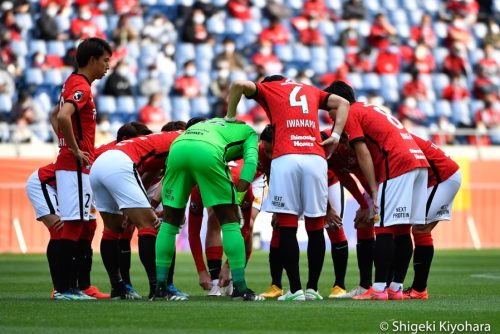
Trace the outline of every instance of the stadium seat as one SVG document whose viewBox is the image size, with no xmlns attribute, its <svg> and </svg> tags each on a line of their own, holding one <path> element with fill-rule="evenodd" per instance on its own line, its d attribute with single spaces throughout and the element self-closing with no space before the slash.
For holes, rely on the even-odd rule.
<svg viewBox="0 0 500 334">
<path fill-rule="evenodd" d="M 397 77 L 394 75 L 382 75 L 380 76 L 381 82 L 381 95 L 384 99 L 385 101 L 389 103 L 393 103 L 398 102 L 399 98 L 398 83 Z"/>
<path fill-rule="evenodd" d="M 408 73 L 403 73 L 405 72 L 398 74 L 398 87 L 399 91 L 402 91 L 404 87 L 404 86 L 407 82 L 411 81 L 411 75 Z"/>
<path fill-rule="evenodd" d="M 419 25 L 421 21 L 423 14 L 424 13 L 420 10 L 416 8 L 412 9 L 407 9 L 407 15 L 409 19 L 409 22 L 411 26 Z M 416 2 L 406 1 L 403 3 L 414 3 Z"/>
<path fill-rule="evenodd" d="M 348 74 L 348 80 L 353 88 L 356 90 L 360 90 L 364 89 L 364 85 L 362 77 L 359 73 L 354 72 Z"/>
<path fill-rule="evenodd" d="M 399 5 L 398 0 L 383 0 L 381 2 L 384 8 L 391 11 L 397 10 L 399 7 Z"/>
<path fill-rule="evenodd" d="M 443 116 L 448 118 L 451 117 L 452 113 L 451 106 L 449 102 L 449 101 L 442 99 L 440 100 L 436 100 L 434 104 L 434 109 L 436 116 Z"/>
<path fill-rule="evenodd" d="M 426 117 L 431 119 L 435 117 L 436 116 L 433 104 L 429 101 L 419 101 L 417 104 L 418 108 L 426 115 Z"/>
<path fill-rule="evenodd" d="M 302 9 L 303 7 L 303 0 L 287 0 L 285 1 L 288 7 L 295 9 Z"/>
<path fill-rule="evenodd" d="M 127 58 L 132 58 L 136 59 L 140 57 L 140 48 L 137 42 L 130 42 L 126 44 L 127 52 Z"/>
<path fill-rule="evenodd" d="M 311 55 L 310 50 L 307 46 L 298 43 L 293 46 L 293 59 L 294 61 L 303 62 L 309 62 L 311 59 Z"/>
<path fill-rule="evenodd" d="M 42 52 L 43 54 L 47 54 L 47 46 L 45 41 L 43 40 L 30 40 L 28 46 L 29 44 L 28 51 L 29 49 L 29 54 L 30 56 L 36 53 L 37 52 Z"/>
<path fill-rule="evenodd" d="M 221 15 L 217 14 L 211 17 L 207 20 L 206 27 L 208 32 L 215 35 L 221 35 L 225 33 L 225 25 Z"/>
<path fill-rule="evenodd" d="M 176 62 L 178 69 L 182 69 L 184 63 L 189 60 L 194 60 L 196 56 L 195 48 L 194 44 L 188 43 L 178 43 L 176 49 Z"/>
<path fill-rule="evenodd" d="M 433 25 L 435 36 L 441 40 L 445 39 L 447 37 L 447 33 L 448 27 L 446 23 L 441 21 L 435 21 Z"/>
<path fill-rule="evenodd" d="M 188 121 L 191 117 L 191 112 L 190 103 L 188 99 L 180 96 L 174 96 L 171 101 L 172 101 L 172 119 L 179 120 Z"/>
<path fill-rule="evenodd" d="M 435 47 L 433 50 L 433 54 L 437 68 L 441 68 L 444 61 L 449 52 L 447 48 L 443 47 Z"/>
<path fill-rule="evenodd" d="M 123 113 L 137 113 L 138 111 L 135 106 L 135 102 L 132 96 L 118 96 L 116 100 L 117 110 L 118 112 Z"/>
<path fill-rule="evenodd" d="M 403 22 L 403 23 L 396 24 L 395 26 L 399 36 L 404 39 L 406 39 L 410 37 L 410 28 L 407 22 Z"/>
<path fill-rule="evenodd" d="M 66 53 L 66 48 L 64 42 L 60 41 L 49 41 L 47 44 L 47 53 L 51 55 L 56 55 L 60 57 L 64 57 Z"/>
<path fill-rule="evenodd" d="M 31 15 L 27 13 L 19 13 L 15 15 L 15 20 L 18 26 L 25 32 L 26 32 L 33 28 L 33 20 Z"/>
<path fill-rule="evenodd" d="M 230 33 L 232 35 L 240 35 L 243 33 L 244 29 L 243 21 L 239 19 L 230 17 L 228 17 L 225 22 L 226 28 L 226 33 Z"/>
<path fill-rule="evenodd" d="M 285 44 L 283 45 L 275 45 L 274 48 L 274 52 L 277 57 L 283 62 L 288 62 L 293 60 L 293 57 L 292 48 L 289 44 Z"/>
<path fill-rule="evenodd" d="M 202 116 L 208 116 L 210 112 L 210 105 L 207 98 L 203 96 L 201 96 L 190 100 L 191 117 Z"/>
<path fill-rule="evenodd" d="M 40 85 L 44 83 L 43 74 L 43 72 L 38 68 L 29 68 L 25 70 L 24 74 L 25 78 L 25 82 L 29 85 Z"/>
<path fill-rule="evenodd" d="M 363 74 L 362 79 L 363 85 L 363 89 L 368 90 L 373 90 L 377 91 L 379 90 L 381 85 L 380 80 L 380 76 L 375 73 L 365 73 L 367 74 Z"/>
<path fill-rule="evenodd" d="M 28 48 L 26 42 L 27 41 L 21 40 L 19 41 L 12 41 L 11 43 L 12 51 L 17 55 L 21 57 L 28 55 Z"/>
<path fill-rule="evenodd" d="M 479 110 L 484 108 L 484 101 L 480 100 L 473 99 L 470 103 L 471 113 L 474 119 L 476 114 Z M 498 111 L 498 108 L 497 109 Z"/>
<path fill-rule="evenodd" d="M 358 32 L 359 32 L 361 36 L 366 37 L 369 35 L 371 28 L 371 26 L 369 22 L 362 20 L 364 21 L 359 21 Z"/>
<path fill-rule="evenodd" d="M 455 125 L 461 124 L 470 125 L 472 124 L 470 108 L 468 103 L 461 101 L 455 101 L 451 103 L 452 116 L 452 120 Z"/>
<path fill-rule="evenodd" d="M 92 19 L 96 24 L 102 32 L 107 33 L 109 28 L 108 25 L 108 21 L 105 15 L 94 15 L 92 18 Z"/>
<path fill-rule="evenodd" d="M 3 113 L 10 113 L 12 110 L 13 102 L 12 104 L 12 99 L 9 95 L 5 94 L 0 94 L 0 112 Z"/>
<path fill-rule="evenodd" d="M 363 0 L 364 8 L 368 11 L 372 13 L 376 13 L 380 11 L 380 7 L 379 0 Z"/>
<path fill-rule="evenodd" d="M 41 107 L 44 113 L 48 115 L 52 110 L 53 106 L 53 104 L 50 97 L 47 93 L 43 92 L 42 93 L 35 95 L 34 98 L 35 102 Z"/>
<path fill-rule="evenodd" d="M 129 17 L 129 21 L 132 27 L 134 27 L 137 31 L 141 32 L 144 26 L 144 21 L 142 16 L 140 15 L 134 15 Z"/>
<path fill-rule="evenodd" d="M 336 37 L 336 31 L 335 24 L 329 20 L 322 20 L 319 25 L 319 29 L 324 35 L 325 36 L 330 37 L 328 38 Z M 338 1 L 333 1 L 336 2 Z"/>
<path fill-rule="evenodd" d="M 62 73 L 60 70 L 56 69 L 50 69 L 44 72 L 44 83 L 49 85 L 58 86 L 63 84 L 63 78 Z"/>
<path fill-rule="evenodd" d="M 390 19 L 392 24 L 396 25 L 400 25 L 402 24 L 407 25 L 408 23 L 408 18 L 405 11 L 402 9 L 396 9 L 390 12 Z"/>
<path fill-rule="evenodd" d="M 97 109 L 99 113 L 111 114 L 116 112 L 117 110 L 116 101 L 115 97 L 111 96 L 101 95 L 97 97 Z"/>
<path fill-rule="evenodd" d="M 433 13 L 437 12 L 439 9 L 439 2 L 434 0 L 424 0 L 424 2 L 423 6 L 424 10 L 428 12 Z"/>
<path fill-rule="evenodd" d="M 71 22 L 68 16 L 64 15 L 57 15 L 55 18 L 57 26 L 58 26 L 59 30 L 60 31 L 64 32 L 68 32 L 70 28 L 71 24 Z"/>
<path fill-rule="evenodd" d="M 434 89 L 435 92 L 437 97 L 441 97 L 443 92 L 444 88 L 448 86 L 450 81 L 448 76 L 446 74 L 442 73 L 434 73 L 436 74 L 432 74 L 432 81 Z"/>
</svg>

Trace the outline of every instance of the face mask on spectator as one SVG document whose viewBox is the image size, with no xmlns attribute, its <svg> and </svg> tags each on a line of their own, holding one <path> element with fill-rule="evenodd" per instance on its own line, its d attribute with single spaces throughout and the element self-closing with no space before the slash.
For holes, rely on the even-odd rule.
<svg viewBox="0 0 500 334">
<path fill-rule="evenodd" d="M 196 73 L 196 69 L 193 67 L 187 67 L 185 73 L 186 75 L 191 77 L 195 75 Z"/>
<path fill-rule="evenodd" d="M 127 76 L 128 71 L 127 67 L 123 66 L 122 66 L 118 68 L 117 71 L 118 74 L 125 77 Z"/>
<path fill-rule="evenodd" d="M 154 20 L 153 24 L 154 26 L 159 27 L 163 24 L 163 20 L 162 18 L 158 18 Z"/>
<path fill-rule="evenodd" d="M 42 54 L 40 54 L 36 56 L 34 60 L 35 62 L 35 63 L 39 64 L 43 64 L 45 59 L 45 56 Z"/>
<path fill-rule="evenodd" d="M 393 53 L 395 54 L 399 52 L 399 48 L 396 46 L 390 46 L 387 50 L 389 51 L 387 52 Z"/>
<path fill-rule="evenodd" d="M 272 51 L 271 48 L 266 47 L 262 47 L 260 50 L 260 52 L 262 55 L 267 56 L 271 55 Z"/>
<path fill-rule="evenodd" d="M 351 29 L 356 29 L 358 26 L 358 22 L 356 21 L 349 21 L 348 23 L 348 27 Z"/>
<path fill-rule="evenodd" d="M 85 11 L 80 14 L 80 18 L 83 20 L 87 21 L 91 19 L 92 15 L 90 11 Z"/>
<path fill-rule="evenodd" d="M 203 24 L 205 20 L 205 16 L 201 14 L 197 14 L 193 16 L 193 22 L 197 24 Z"/>
<path fill-rule="evenodd" d="M 224 47 L 225 52 L 228 53 L 233 53 L 235 50 L 235 45 L 231 43 L 229 43 L 224 46 Z"/>
<path fill-rule="evenodd" d="M 218 73 L 218 75 L 219 77 L 224 79 L 228 78 L 230 73 L 228 69 L 220 69 Z"/>
<path fill-rule="evenodd" d="M 157 78 L 159 75 L 159 71 L 157 70 L 154 70 L 150 71 L 150 77 L 153 78 Z"/>
<path fill-rule="evenodd" d="M 406 106 L 412 109 L 413 109 L 417 107 L 417 103 L 415 99 L 413 98 L 407 98 L 405 102 Z"/>
<path fill-rule="evenodd" d="M 316 29 L 318 26 L 318 22 L 315 20 L 311 20 L 309 23 L 309 27 L 312 29 Z"/>
<path fill-rule="evenodd" d="M 56 6 L 49 6 L 46 11 L 46 13 L 48 16 L 53 17 L 57 15 L 58 11 L 58 7 Z"/>
<path fill-rule="evenodd" d="M 175 46 L 170 44 L 171 45 L 166 46 L 165 51 L 165 55 L 169 56 L 173 56 L 175 52 Z"/>
</svg>

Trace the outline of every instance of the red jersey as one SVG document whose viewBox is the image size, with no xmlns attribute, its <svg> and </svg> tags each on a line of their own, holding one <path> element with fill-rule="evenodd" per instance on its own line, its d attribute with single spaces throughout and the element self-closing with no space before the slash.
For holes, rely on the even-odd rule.
<svg viewBox="0 0 500 334">
<path fill-rule="evenodd" d="M 91 88 L 91 84 L 84 75 L 73 73 L 68 78 L 63 86 L 59 100 L 59 108 L 61 109 L 64 103 L 71 103 L 75 107 L 75 111 L 71 117 L 73 132 L 79 149 L 89 154 L 90 165 L 95 161 L 94 153 L 96 118 L 96 107 L 92 95 Z M 77 159 L 69 149 L 65 139 L 61 130 L 59 128 L 58 135 L 59 149 L 59 154 L 56 161 L 56 170 L 77 171 Z M 82 172 L 88 174 L 91 166 L 84 166 Z"/>
<path fill-rule="evenodd" d="M 436 145 L 430 141 L 421 138 L 415 135 L 412 136 L 414 140 L 423 152 L 428 161 L 430 166 L 428 169 L 428 187 L 431 187 L 442 182 L 443 182 L 453 175 L 459 168 L 458 164 L 454 161 Z"/>
<path fill-rule="evenodd" d="M 169 131 L 142 136 L 122 141 L 116 144 L 113 149 L 122 151 L 130 157 L 140 174 L 149 171 L 156 171 L 165 167 L 165 162 L 169 152 L 172 142 L 184 131 Z"/>
<path fill-rule="evenodd" d="M 113 147 L 117 144 L 116 140 L 114 140 L 110 142 L 105 144 L 100 145 L 95 148 L 95 158 L 97 159 L 100 155 Z"/>
<path fill-rule="evenodd" d="M 285 79 L 280 81 L 274 81 L 262 83 L 256 83 L 257 91 L 253 97 L 264 109 L 272 125 L 274 126 L 275 136 L 280 141 L 275 141 L 273 148 L 273 159 L 286 154 L 314 154 L 325 157 L 325 152 L 323 147 L 318 144 L 322 142 L 319 128 L 318 109 L 326 109 L 327 100 L 330 94 L 308 85 L 295 82 L 289 79 Z"/>
<path fill-rule="evenodd" d="M 412 136 L 394 116 L 385 112 L 376 106 L 368 105 L 364 103 L 357 102 L 351 105 L 347 121 L 344 130 L 348 136 L 350 142 L 354 143 L 361 140 L 365 141 L 372 158 L 374 166 L 377 181 L 382 182 L 394 178 L 417 168 L 425 168 L 429 167 L 425 156 L 413 139 Z"/>
<path fill-rule="evenodd" d="M 258 159 L 258 163 L 256 173 L 254 179 L 255 179 L 263 174 L 264 174 L 268 176 L 270 175 L 271 163 L 272 160 L 268 158 L 264 151 L 263 145 L 259 143 Z"/>
<path fill-rule="evenodd" d="M 55 172 L 56 168 L 55 163 L 51 163 L 47 165 L 39 168 L 38 171 L 38 177 L 40 181 L 41 184 L 47 184 L 55 188 L 56 186 L 56 179 Z"/>
</svg>

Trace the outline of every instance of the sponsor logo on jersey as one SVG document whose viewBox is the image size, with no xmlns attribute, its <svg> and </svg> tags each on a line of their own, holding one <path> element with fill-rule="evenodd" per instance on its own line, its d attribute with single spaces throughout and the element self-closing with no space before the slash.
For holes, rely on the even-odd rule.
<svg viewBox="0 0 500 334">
<path fill-rule="evenodd" d="M 406 218 L 410 218 L 410 216 L 409 212 L 408 212 L 406 207 L 397 207 L 395 211 L 392 216 L 396 219 Z"/>
<path fill-rule="evenodd" d="M 83 99 L 84 93 L 81 91 L 76 91 L 73 96 L 73 99 L 76 101 L 81 101 L 82 97 Z"/>
</svg>

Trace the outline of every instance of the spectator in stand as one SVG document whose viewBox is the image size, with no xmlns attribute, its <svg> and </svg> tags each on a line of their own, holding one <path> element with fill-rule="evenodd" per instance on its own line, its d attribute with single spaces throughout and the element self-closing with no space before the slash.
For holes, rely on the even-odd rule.
<svg viewBox="0 0 500 334">
<path fill-rule="evenodd" d="M 166 16 L 160 13 L 156 13 L 150 18 L 143 28 L 141 32 L 142 41 L 148 40 L 154 43 L 158 43 L 163 44 L 163 43 L 172 42 L 176 41 L 177 37 L 176 27 L 172 23 Z"/>
<path fill-rule="evenodd" d="M 469 72 L 468 68 L 468 64 L 465 57 L 465 48 L 462 44 L 458 43 L 453 46 L 450 52 L 445 58 L 443 62 L 443 72 L 451 76 L 455 74 L 461 75 L 465 75 Z"/>
<path fill-rule="evenodd" d="M 120 45 L 125 44 L 132 42 L 136 42 L 138 38 L 138 33 L 136 29 L 130 24 L 129 17 L 127 14 L 122 14 L 119 18 L 116 28 L 112 32 L 111 36 L 112 40 L 116 45 Z"/>
<path fill-rule="evenodd" d="M 366 11 L 364 7 L 363 2 L 362 0 L 348 0 L 343 3 L 342 19 L 347 20 L 355 19 L 359 20 L 364 20 L 366 16 Z"/>
<path fill-rule="evenodd" d="M 113 7 L 115 11 L 118 15 L 128 14 L 129 15 L 142 15 L 142 12 L 139 0 L 113 0 Z"/>
<path fill-rule="evenodd" d="M 29 125 L 34 124 L 38 124 L 42 122 L 47 120 L 47 115 L 45 115 L 42 109 L 32 98 L 30 93 L 26 90 L 22 90 L 19 92 L 18 101 L 14 106 L 12 111 L 14 115 L 12 115 L 16 122 L 22 119 Z"/>
<path fill-rule="evenodd" d="M 288 44 L 291 36 L 289 31 L 287 29 L 281 22 L 279 18 L 274 16 L 269 18 L 269 26 L 263 29 L 259 37 L 259 42 L 270 41 L 274 45 L 283 45 Z"/>
<path fill-rule="evenodd" d="M 109 11 L 109 5 L 107 0 L 75 0 L 74 3 L 77 7 L 84 6 L 88 6 L 92 14 L 92 16 L 104 15 L 105 14 Z"/>
<path fill-rule="evenodd" d="M 385 74 L 395 74 L 399 73 L 400 69 L 400 60 L 399 49 L 396 45 L 392 45 L 388 47 L 381 50 L 380 51 L 375 62 L 375 67 L 374 69 L 376 73 L 384 75 Z"/>
<path fill-rule="evenodd" d="M 16 22 L 14 10 L 10 9 L 5 11 L 4 11 L 0 19 L 0 32 L 5 31 L 11 32 L 10 33 L 10 39 L 16 41 L 20 41 L 22 38 L 21 34 L 22 30 Z"/>
<path fill-rule="evenodd" d="M 485 37 L 484 38 L 483 42 L 486 44 L 492 44 L 494 48 L 499 49 L 500 49 L 500 28 L 494 18 L 490 18 L 487 23 L 487 32 Z"/>
<path fill-rule="evenodd" d="M 214 60 L 214 67 L 218 69 L 222 67 L 227 65 L 230 71 L 239 70 L 243 70 L 246 65 L 244 57 L 236 50 L 236 45 L 234 40 L 228 37 L 226 37 L 223 42 L 223 51 L 216 56 Z"/>
<path fill-rule="evenodd" d="M 328 16 L 329 11 L 324 1 L 325 0 L 305 0 L 303 6 L 303 10 L 302 15 L 306 17 L 313 17 L 320 21 L 324 19 Z"/>
<path fill-rule="evenodd" d="M 485 69 L 481 66 L 479 66 L 477 76 L 473 83 L 473 89 L 472 94 L 474 98 L 480 100 L 484 100 L 487 94 L 492 95 L 495 100 L 498 99 L 498 88 L 495 84 L 486 74 Z"/>
<path fill-rule="evenodd" d="M 419 101 L 427 100 L 427 89 L 425 83 L 419 79 L 419 74 L 416 70 L 411 73 L 411 80 L 404 84 L 402 93 L 403 97 L 411 97 Z"/>
<path fill-rule="evenodd" d="M 148 71 L 147 75 L 140 84 L 139 90 L 141 95 L 149 97 L 153 94 L 157 93 L 161 93 L 165 94 L 167 93 L 166 88 L 161 82 L 159 78 L 160 73 L 156 65 L 153 64 L 148 66 Z"/>
<path fill-rule="evenodd" d="M 280 60 L 273 53 L 272 44 L 269 40 L 265 40 L 260 42 L 260 47 L 258 52 L 254 54 L 252 59 L 253 63 L 257 66 L 262 66 L 265 70 L 267 74 L 277 73 L 281 73 L 283 66 Z"/>
<path fill-rule="evenodd" d="M 290 8 L 286 6 L 286 5 L 283 0 L 269 0 L 264 3 L 266 4 L 263 13 L 266 17 L 270 18 L 271 17 L 277 17 L 281 19 L 287 19 L 290 17 L 292 12 Z"/>
<path fill-rule="evenodd" d="M 423 126 L 428 124 L 428 121 L 426 119 L 426 115 L 418 108 L 417 104 L 417 100 L 413 97 L 406 97 L 403 102 L 399 108 L 398 113 L 398 119 L 404 124 L 406 129 L 412 128 L 416 126 Z"/>
<path fill-rule="evenodd" d="M 307 46 L 321 46 L 325 45 L 325 40 L 323 35 L 318 28 L 319 23 L 315 15 L 309 15 L 306 28 L 299 31 L 299 39 L 301 43 Z"/>
<path fill-rule="evenodd" d="M 422 74 L 430 74 L 435 70 L 436 66 L 435 62 L 434 57 L 427 46 L 428 45 L 422 44 L 418 44 L 414 52 L 413 61 L 411 67 L 412 70 L 415 70 Z"/>
<path fill-rule="evenodd" d="M 37 51 L 32 57 L 32 62 L 31 67 L 38 68 L 39 68 L 45 71 L 51 69 L 61 69 L 64 65 L 62 58 L 56 55 L 46 55 L 40 51 Z"/>
<path fill-rule="evenodd" d="M 480 134 L 484 134 L 488 131 L 493 132 L 493 136 L 490 137 L 488 141 L 494 144 L 500 144 L 500 138 L 499 134 L 500 130 L 500 108 L 498 108 L 498 104 L 493 103 L 492 98 L 485 101 L 484 109 L 483 107 L 476 112 L 475 117 L 476 129 Z"/>
<path fill-rule="evenodd" d="M 432 25 L 432 19 L 431 15 L 426 13 L 427 14 L 422 15 L 421 21 L 420 25 L 415 26 L 411 28 L 410 43 L 413 47 L 418 44 L 424 44 L 431 48 L 435 47 L 437 43 L 436 42 L 436 37 Z"/>
<path fill-rule="evenodd" d="M 338 42 L 344 49 L 348 58 L 351 57 L 359 51 L 363 45 L 363 37 L 359 34 L 358 28 L 359 22 L 351 18 L 348 22 L 348 27 L 341 32 L 339 38 Z"/>
<path fill-rule="evenodd" d="M 192 15 L 187 18 L 183 26 L 181 38 L 183 42 L 198 44 L 207 42 L 209 38 L 209 35 L 205 25 L 206 17 L 202 9 L 196 8 L 192 10 Z"/>
<path fill-rule="evenodd" d="M 0 94 L 5 94 L 11 97 L 11 99 L 14 95 L 15 91 L 15 82 L 11 74 L 0 64 Z"/>
<path fill-rule="evenodd" d="M 0 143 L 5 143 L 9 141 L 10 137 L 9 123 L 8 122 L 6 118 L 3 114 L 0 114 Z"/>
<path fill-rule="evenodd" d="M 452 20 L 451 24 L 448 25 L 447 37 L 446 38 L 445 43 L 448 48 L 450 48 L 457 44 L 461 44 L 466 48 L 470 49 L 474 47 L 474 40 L 465 20 L 463 16 L 455 16 Z"/>
<path fill-rule="evenodd" d="M 88 5 L 83 5 L 78 8 L 78 17 L 72 20 L 70 30 L 72 39 L 78 40 L 79 39 L 86 39 L 92 37 L 98 37 L 102 39 L 106 38 L 104 34 L 97 25 L 92 19 L 92 13 Z"/>
<path fill-rule="evenodd" d="M 46 41 L 53 40 L 64 40 L 68 39 L 68 35 L 60 31 L 59 27 L 56 22 L 55 18 L 58 14 L 60 9 L 59 5 L 55 2 L 50 2 L 47 7 L 43 10 L 41 17 L 37 20 L 37 26 L 36 33 L 38 33 L 38 38 Z"/>
<path fill-rule="evenodd" d="M 487 77 L 494 78 L 500 76 L 500 66 L 498 60 L 495 60 L 499 58 L 495 55 L 496 51 L 492 44 L 485 43 L 483 47 L 484 54 L 484 58 L 478 61 L 478 66 L 483 68 Z"/>
<path fill-rule="evenodd" d="M 170 42 L 163 45 L 163 51 L 158 53 L 156 60 L 156 65 L 157 67 L 163 75 L 163 77 L 174 78 L 176 73 L 175 51 L 176 51 L 175 45 Z"/>
<path fill-rule="evenodd" d="M 201 92 L 201 85 L 196 76 L 196 66 L 194 60 L 190 60 L 185 62 L 183 68 L 183 74 L 176 79 L 174 86 L 174 94 L 182 96 L 191 99 L 200 96 Z"/>
<path fill-rule="evenodd" d="M 226 113 L 227 109 L 226 101 L 229 91 L 230 83 L 229 76 L 230 74 L 229 65 L 218 68 L 217 77 L 210 84 L 209 89 L 210 97 L 211 95 L 214 99 L 212 103 L 212 110 L 214 117 L 224 117 Z"/>
<path fill-rule="evenodd" d="M 7 71 L 12 75 L 17 78 L 22 75 L 22 68 L 20 63 L 19 58 L 13 50 L 10 42 L 11 40 L 11 31 L 5 31 L 2 33 L 0 33 L 0 65 L 4 66 Z"/>
<path fill-rule="evenodd" d="M 166 114 L 161 107 L 162 103 L 163 96 L 159 93 L 155 93 L 149 97 L 148 103 L 140 109 L 139 116 L 139 121 L 147 125 L 153 132 L 160 131 L 162 126 L 169 121 L 169 116 L 168 118 Z"/>
<path fill-rule="evenodd" d="M 372 47 L 380 49 L 383 49 L 387 47 L 396 39 L 397 31 L 395 27 L 391 25 L 391 24 L 383 13 L 378 13 L 375 18 L 368 37 L 368 44 Z"/>
<path fill-rule="evenodd" d="M 108 76 L 103 90 L 103 94 L 117 97 L 118 96 L 132 96 L 132 88 L 131 83 L 127 76 L 128 76 L 130 71 L 127 62 L 124 60 L 120 60 L 116 65 L 112 73 Z"/>
<path fill-rule="evenodd" d="M 445 99 L 451 102 L 461 101 L 463 102 L 467 101 L 469 97 L 469 93 L 467 89 L 463 83 L 463 81 L 460 75 L 455 73 L 451 76 L 450 83 L 447 87 L 444 88 L 442 96 L 444 100 Z"/>
<path fill-rule="evenodd" d="M 324 87 L 328 86 L 331 82 L 337 81 L 341 81 L 345 82 L 349 84 L 348 76 L 349 72 L 349 66 L 345 63 L 338 67 L 336 72 L 334 73 L 328 73 L 321 76 L 319 80 L 320 86 Z"/>
<path fill-rule="evenodd" d="M 251 2 L 248 0 L 229 0 L 227 4 L 227 6 L 228 12 L 231 17 L 236 18 L 242 21 L 247 21 L 251 19 L 252 17 L 251 6 Z"/>
<path fill-rule="evenodd" d="M 303 83 L 309 85 L 313 85 L 312 80 L 313 75 L 314 77 L 314 71 L 310 69 L 306 69 L 304 70 L 300 70 L 297 74 L 295 78 L 295 81 L 301 83 Z"/>
<path fill-rule="evenodd" d="M 351 72 L 363 73 L 367 73 L 372 72 L 373 66 L 370 55 L 371 55 L 371 49 L 368 47 L 352 55 L 348 55 L 347 60 L 348 65 Z"/>
<path fill-rule="evenodd" d="M 96 125 L 95 142 L 96 147 L 105 144 L 109 143 L 115 139 L 110 130 L 111 130 L 111 126 L 108 117 L 108 115 L 102 114 L 97 115 L 98 121 Z"/>
<path fill-rule="evenodd" d="M 479 3 L 474 0 L 448 0 L 446 6 L 447 10 L 454 15 L 458 15 L 466 18 L 467 24 L 471 25 L 475 24 L 479 10 Z"/>
</svg>

